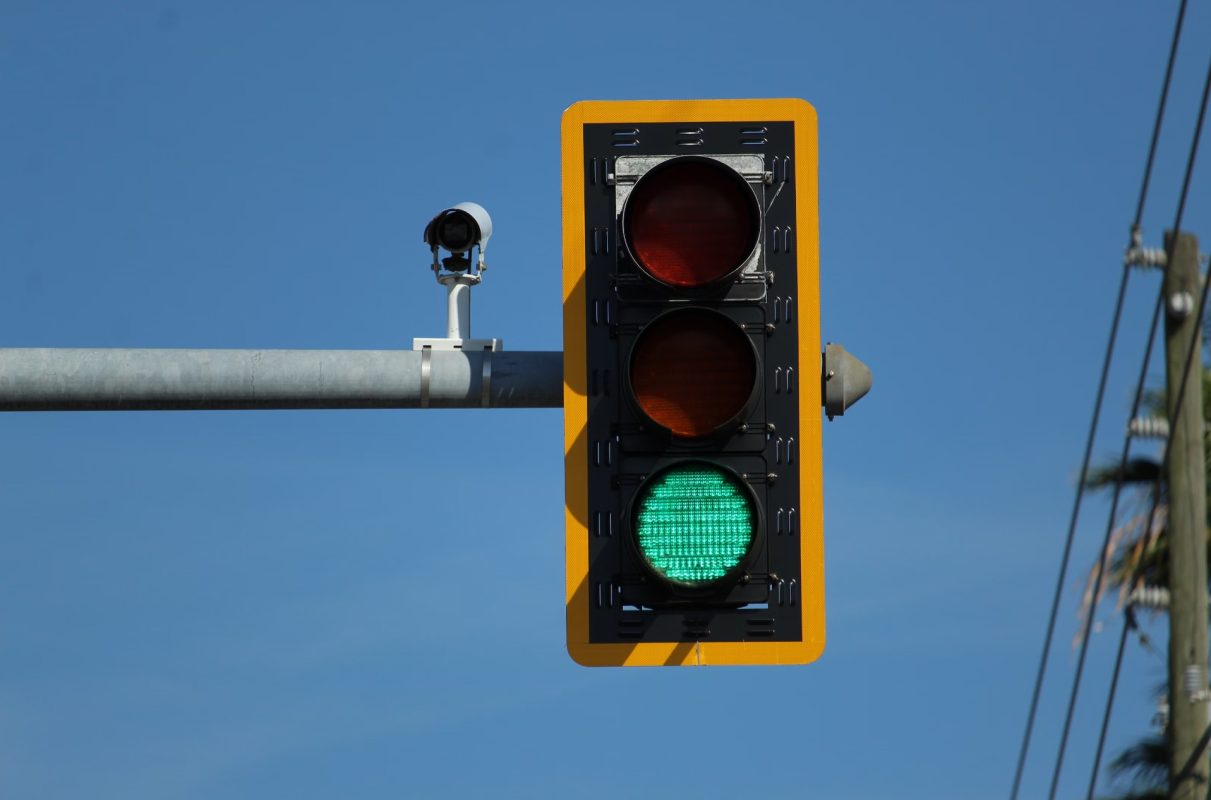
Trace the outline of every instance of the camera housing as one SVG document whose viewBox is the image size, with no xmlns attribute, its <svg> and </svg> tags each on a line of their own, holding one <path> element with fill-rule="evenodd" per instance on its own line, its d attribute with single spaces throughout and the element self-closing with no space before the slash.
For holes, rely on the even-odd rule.
<svg viewBox="0 0 1211 800">
<path fill-rule="evenodd" d="M 463 271 L 471 268 L 470 252 L 475 248 L 479 248 L 478 267 L 484 269 L 484 252 L 492 231 L 492 221 L 486 209 L 474 202 L 463 202 L 441 211 L 424 228 L 424 240 L 432 249 L 436 263 L 438 249 L 443 249 L 451 253 L 449 257 L 441 260 L 442 265 L 452 271 Z"/>
</svg>

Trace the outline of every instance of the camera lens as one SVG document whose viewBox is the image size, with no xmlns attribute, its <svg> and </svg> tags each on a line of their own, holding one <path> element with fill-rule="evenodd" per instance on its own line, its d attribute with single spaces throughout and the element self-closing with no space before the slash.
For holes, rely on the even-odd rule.
<svg viewBox="0 0 1211 800">
<path fill-rule="evenodd" d="M 435 232 L 438 244 L 453 253 L 460 253 L 468 251 L 474 246 L 477 235 L 477 226 L 472 218 L 467 213 L 460 210 L 447 211 L 438 221 Z"/>
</svg>

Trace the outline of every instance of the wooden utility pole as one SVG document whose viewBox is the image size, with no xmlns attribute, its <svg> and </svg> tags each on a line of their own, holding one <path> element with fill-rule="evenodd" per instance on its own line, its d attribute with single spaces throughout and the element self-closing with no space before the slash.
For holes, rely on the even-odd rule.
<svg viewBox="0 0 1211 800">
<path fill-rule="evenodd" d="M 1167 237 L 1168 262 L 1165 275 L 1164 292 L 1166 304 L 1166 379 L 1170 434 L 1166 458 L 1169 498 L 1168 532 L 1169 546 L 1170 630 L 1169 641 L 1169 757 L 1170 797 L 1180 800 L 1200 800 L 1208 795 L 1208 761 L 1205 754 L 1196 754 L 1208 724 L 1208 624 L 1206 494 L 1201 346 L 1201 325 L 1196 312 L 1201 292 L 1197 238 L 1191 235 L 1171 232 Z M 1187 366 L 1187 357 L 1193 341 L 1194 353 Z M 1180 413 L 1175 413 L 1180 395 Z"/>
</svg>

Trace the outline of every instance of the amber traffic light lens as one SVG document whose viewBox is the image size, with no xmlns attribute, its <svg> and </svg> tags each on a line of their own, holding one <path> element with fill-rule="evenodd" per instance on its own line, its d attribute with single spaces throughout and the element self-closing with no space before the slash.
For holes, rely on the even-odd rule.
<svg viewBox="0 0 1211 800">
<path fill-rule="evenodd" d="M 629 378 L 632 395 L 640 410 L 650 421 L 679 437 L 700 438 L 717 432 L 743 415 L 756 390 L 758 368 L 755 350 L 747 335 L 736 323 L 715 311 L 692 307 L 665 313 L 647 326 L 636 340 L 630 357 Z"/>
<path fill-rule="evenodd" d="M 631 254 L 646 273 L 659 282 L 675 288 L 701 288 L 724 280 L 741 268 L 755 249 L 760 235 L 760 213 L 755 194 L 738 172 L 713 159 L 682 157 L 669 160 L 653 168 L 638 181 L 627 200 L 623 215 L 624 235 Z"/>
</svg>

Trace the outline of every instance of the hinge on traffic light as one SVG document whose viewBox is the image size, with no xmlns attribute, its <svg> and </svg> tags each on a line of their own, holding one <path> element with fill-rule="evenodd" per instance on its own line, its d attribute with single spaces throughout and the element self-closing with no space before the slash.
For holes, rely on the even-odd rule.
<svg viewBox="0 0 1211 800">
<path fill-rule="evenodd" d="M 773 300 L 773 323 L 792 324 L 794 317 L 794 298 L 776 296 Z"/>
<path fill-rule="evenodd" d="M 768 172 L 769 178 L 767 182 L 772 183 L 776 181 L 780 183 L 784 183 L 789 179 L 790 169 L 790 156 L 778 157 L 773 155 L 770 160 L 770 171 Z"/>
<path fill-rule="evenodd" d="M 777 394 L 785 393 L 790 394 L 794 393 L 796 383 L 794 367 L 788 366 L 785 369 L 779 366 L 774 368 L 774 392 Z"/>
<path fill-rule="evenodd" d="M 779 606 L 788 605 L 793 607 L 796 603 L 796 598 L 797 580 L 793 578 L 787 581 L 779 580 L 775 586 L 776 596 L 776 601 Z"/>
<path fill-rule="evenodd" d="M 772 245 L 771 249 L 773 253 L 791 253 L 793 246 L 793 230 L 789 226 L 785 227 L 775 226 L 772 231 Z"/>
<path fill-rule="evenodd" d="M 614 177 L 611 167 L 612 157 L 595 157 L 590 160 L 588 172 L 589 181 L 591 185 L 613 185 Z"/>
<path fill-rule="evenodd" d="M 698 147 L 703 145 L 705 140 L 703 135 L 705 132 L 703 127 L 699 126 L 694 128 L 680 128 L 675 131 L 675 144 L 680 147 Z"/>
<path fill-rule="evenodd" d="M 793 507 L 788 509 L 778 508 L 775 514 L 775 525 L 774 527 L 776 535 L 793 535 L 795 531 L 795 523 L 796 511 Z"/>
</svg>

